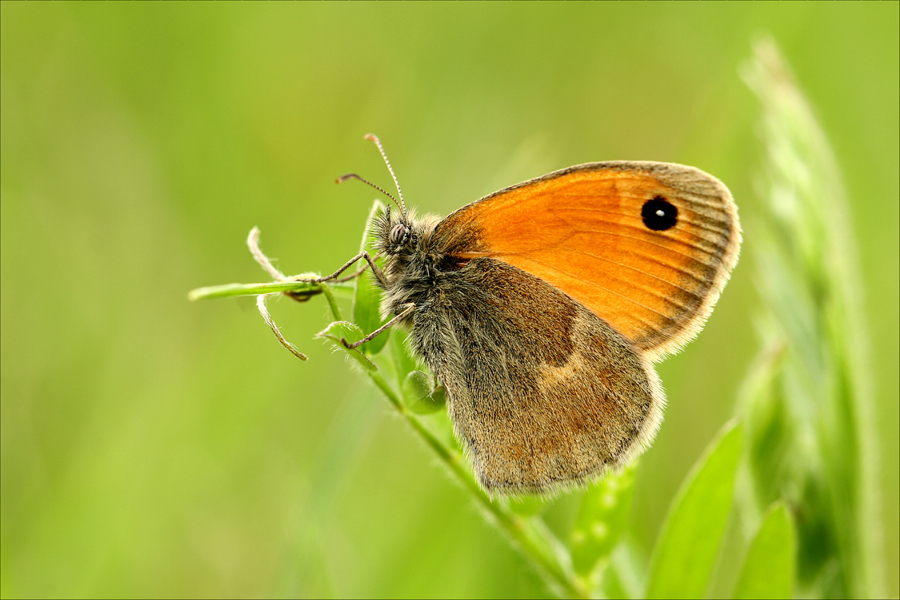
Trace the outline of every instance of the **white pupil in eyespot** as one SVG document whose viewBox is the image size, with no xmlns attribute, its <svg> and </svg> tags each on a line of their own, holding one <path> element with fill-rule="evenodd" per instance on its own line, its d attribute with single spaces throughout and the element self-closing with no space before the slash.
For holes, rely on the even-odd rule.
<svg viewBox="0 0 900 600">
<path fill-rule="evenodd" d="M 656 211 L 656 215 L 660 217 L 664 217 L 665 216 L 665 212 L 661 209 L 660 209 Z"/>
</svg>

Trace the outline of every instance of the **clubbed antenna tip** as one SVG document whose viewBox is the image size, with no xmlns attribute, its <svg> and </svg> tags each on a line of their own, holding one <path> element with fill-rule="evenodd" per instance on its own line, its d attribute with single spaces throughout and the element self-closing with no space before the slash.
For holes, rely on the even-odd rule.
<svg viewBox="0 0 900 600">
<path fill-rule="evenodd" d="M 405 213 L 401 204 L 397 202 L 396 198 L 379 186 L 354 173 L 350 173 L 341 176 L 335 180 L 339 184 L 349 179 L 356 179 L 372 187 L 382 193 L 393 201 L 401 210 L 401 212 Z"/>
</svg>

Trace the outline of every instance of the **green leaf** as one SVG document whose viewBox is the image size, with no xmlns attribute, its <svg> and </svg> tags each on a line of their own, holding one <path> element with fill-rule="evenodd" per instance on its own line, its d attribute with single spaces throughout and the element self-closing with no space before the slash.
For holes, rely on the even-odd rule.
<svg viewBox="0 0 900 600">
<path fill-rule="evenodd" d="M 446 395 L 443 387 L 434 387 L 431 378 L 427 373 L 417 370 L 409 373 L 405 379 L 402 387 L 403 395 L 407 408 L 417 414 L 429 414 L 441 409 L 445 405 Z"/>
<path fill-rule="evenodd" d="M 335 347 L 345 352 L 365 369 L 369 371 L 376 371 L 377 367 L 362 353 L 359 350 L 347 348 L 343 342 L 352 343 L 363 338 L 364 334 L 360 328 L 355 324 L 344 321 L 334 321 L 326 329 L 318 333 L 316 337 L 321 337 L 329 340 L 333 343 Z"/>
<path fill-rule="evenodd" d="M 598 564 L 607 562 L 627 523 L 634 481 L 634 463 L 617 473 L 609 473 L 600 482 L 589 489 L 584 496 L 571 535 L 571 550 L 573 565 L 577 573 L 582 576 L 589 576 Z"/>
<path fill-rule="evenodd" d="M 353 320 L 367 334 L 376 330 L 384 324 L 380 314 L 381 289 L 374 283 L 374 275 L 369 270 L 355 279 L 355 291 L 353 305 Z M 367 224 L 362 239 L 360 251 L 371 249 L 375 241 L 372 225 L 374 219 L 385 210 L 384 204 L 377 200 L 373 204 L 366 222 Z M 388 329 L 368 342 L 362 347 L 367 354 L 374 355 L 379 353 L 384 347 L 391 333 Z"/>
<path fill-rule="evenodd" d="M 647 592 L 647 598 L 678 598 L 701 597 L 705 592 L 727 522 L 732 502 L 735 476 L 742 448 L 742 429 L 731 421 L 709 446 L 687 477 L 672 504 L 653 553 Z"/>
<path fill-rule="evenodd" d="M 784 502 L 778 502 L 768 511 L 756 536 L 752 542 L 733 596 L 738 599 L 792 598 L 795 564 L 796 542 L 793 521 Z"/>
<path fill-rule="evenodd" d="M 392 358 L 397 370 L 397 380 L 400 385 L 404 382 L 407 375 L 411 372 L 417 369 L 417 362 L 406 342 L 408 334 L 402 327 L 395 327 L 389 340 L 391 347 Z"/>
</svg>

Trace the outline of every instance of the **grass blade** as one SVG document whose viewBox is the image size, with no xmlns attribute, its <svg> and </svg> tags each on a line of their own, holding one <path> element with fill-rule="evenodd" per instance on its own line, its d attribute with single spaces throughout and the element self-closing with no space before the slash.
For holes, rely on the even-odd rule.
<svg viewBox="0 0 900 600">
<path fill-rule="evenodd" d="M 789 598 L 793 596 L 796 544 L 793 522 L 785 504 L 779 502 L 768 511 L 758 532 L 750 547 L 742 572 L 733 596 L 737 599 L 748 599 Z"/>
<path fill-rule="evenodd" d="M 754 57 L 743 76 L 762 104 L 762 136 L 766 155 L 761 185 L 769 213 L 757 236 L 760 293 L 767 305 L 760 321 L 764 349 L 782 344 L 785 356 L 769 385 L 757 391 L 755 399 L 744 406 L 748 430 L 749 464 L 759 508 L 783 498 L 803 519 L 798 521 L 798 576 L 802 595 L 833 597 L 862 597 L 879 594 L 883 568 L 877 540 L 880 534 L 872 397 L 868 388 L 866 328 L 859 308 L 859 267 L 849 227 L 848 208 L 837 162 L 823 129 L 773 42 L 768 39 L 756 45 Z M 779 443 L 770 443 L 774 432 Z"/>
<path fill-rule="evenodd" d="M 647 598 L 694 598 L 703 596 L 708 584 L 732 505 L 735 477 L 742 449 L 742 428 L 731 421 L 710 445 L 695 465 L 672 504 L 653 553 L 647 592 Z"/>
</svg>

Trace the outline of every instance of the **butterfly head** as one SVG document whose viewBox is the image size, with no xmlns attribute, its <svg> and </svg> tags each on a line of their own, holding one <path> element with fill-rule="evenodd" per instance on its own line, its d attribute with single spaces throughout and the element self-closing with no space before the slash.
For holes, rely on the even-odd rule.
<svg viewBox="0 0 900 600">
<path fill-rule="evenodd" d="M 393 213 L 388 206 L 376 223 L 376 249 L 389 257 L 412 252 L 415 247 L 418 238 L 412 220 L 403 212 Z"/>
</svg>

